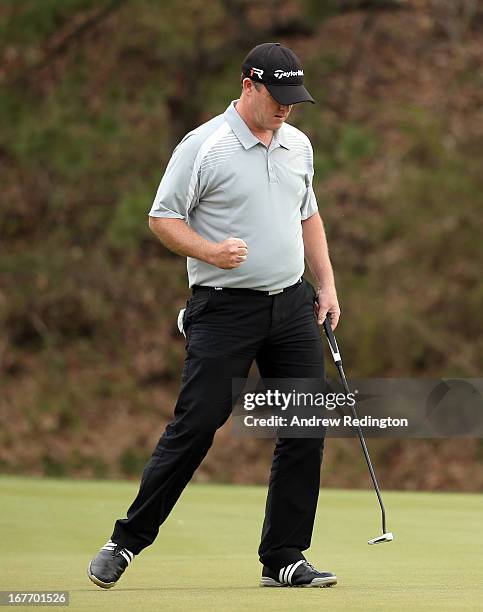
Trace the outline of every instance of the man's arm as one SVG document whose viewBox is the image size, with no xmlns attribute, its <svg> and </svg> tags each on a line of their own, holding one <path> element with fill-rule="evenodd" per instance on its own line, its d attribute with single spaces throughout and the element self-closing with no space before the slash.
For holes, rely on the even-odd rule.
<svg viewBox="0 0 483 612">
<path fill-rule="evenodd" d="M 149 226 L 151 230 L 168 249 L 180 255 L 195 258 L 222 269 L 231 269 L 239 267 L 247 258 L 247 245 L 243 240 L 231 237 L 220 243 L 212 243 L 201 236 L 186 224 L 183 219 L 157 217 L 149 216 Z"/>
<path fill-rule="evenodd" d="M 305 256 L 307 262 L 316 282 L 316 286 L 318 301 L 316 308 L 318 323 L 322 324 L 327 314 L 330 316 L 332 329 L 336 328 L 340 315 L 340 310 L 337 295 L 332 267 L 329 256 L 328 247 L 322 220 L 318 212 L 306 219 L 301 221 L 302 227 Z"/>
</svg>

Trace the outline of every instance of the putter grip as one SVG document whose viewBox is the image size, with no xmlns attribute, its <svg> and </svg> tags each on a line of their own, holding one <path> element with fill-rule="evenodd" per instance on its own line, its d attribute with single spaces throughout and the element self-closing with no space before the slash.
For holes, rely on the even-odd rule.
<svg viewBox="0 0 483 612">
<path fill-rule="evenodd" d="M 331 327 L 331 324 L 329 316 L 327 316 L 323 324 L 324 329 L 334 361 L 337 363 L 341 363 L 341 358 L 338 347 L 336 339 Z"/>
</svg>

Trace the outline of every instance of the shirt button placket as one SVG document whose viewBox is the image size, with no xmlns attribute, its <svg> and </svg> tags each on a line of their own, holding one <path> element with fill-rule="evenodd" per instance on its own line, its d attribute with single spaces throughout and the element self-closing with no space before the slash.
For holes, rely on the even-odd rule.
<svg viewBox="0 0 483 612">
<path fill-rule="evenodd" d="M 270 153 L 267 149 L 267 168 L 270 182 L 277 182 L 277 178 L 275 172 L 273 164 L 270 158 Z"/>
</svg>

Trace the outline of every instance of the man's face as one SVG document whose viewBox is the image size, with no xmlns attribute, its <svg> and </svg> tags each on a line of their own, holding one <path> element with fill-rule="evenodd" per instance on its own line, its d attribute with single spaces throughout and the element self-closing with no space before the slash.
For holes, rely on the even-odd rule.
<svg viewBox="0 0 483 612">
<path fill-rule="evenodd" d="M 256 90 L 254 85 L 252 85 L 253 94 L 252 97 L 252 113 L 254 121 L 261 130 L 276 130 L 280 128 L 289 115 L 293 105 L 281 105 L 272 97 L 264 85 L 260 85 L 260 91 Z"/>
</svg>

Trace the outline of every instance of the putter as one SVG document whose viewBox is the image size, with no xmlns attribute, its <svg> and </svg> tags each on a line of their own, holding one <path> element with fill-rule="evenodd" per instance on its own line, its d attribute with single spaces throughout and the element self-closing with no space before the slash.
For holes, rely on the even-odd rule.
<svg viewBox="0 0 483 612">
<path fill-rule="evenodd" d="M 368 467 L 381 510 L 382 520 L 382 535 L 374 538 L 368 541 L 369 546 L 370 545 L 393 541 L 394 538 L 393 533 L 386 531 L 386 521 L 385 510 L 380 491 L 370 457 L 360 425 L 355 426 L 362 447 L 366 462 Z M 343 368 L 341 356 L 334 333 L 333 333 L 329 316 L 327 316 L 323 324 L 324 329 L 335 364 L 339 372 L 342 383 L 346 394 L 350 393 Z M 354 406 L 350 406 L 353 418 L 358 419 L 357 413 Z"/>
</svg>

